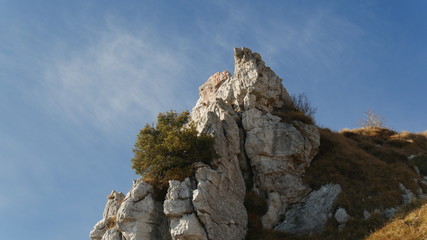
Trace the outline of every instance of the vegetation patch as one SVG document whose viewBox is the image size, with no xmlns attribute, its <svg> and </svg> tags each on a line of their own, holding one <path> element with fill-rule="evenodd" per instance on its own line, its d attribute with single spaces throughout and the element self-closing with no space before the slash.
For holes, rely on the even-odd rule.
<svg viewBox="0 0 427 240">
<path fill-rule="evenodd" d="M 316 108 L 312 107 L 307 97 L 303 94 L 299 94 L 291 96 L 291 101 L 286 103 L 280 108 L 275 109 L 271 114 L 278 116 L 283 120 L 281 121 L 292 124 L 295 120 L 307 124 L 316 124 L 313 117 L 316 111 Z"/>
<path fill-rule="evenodd" d="M 106 228 L 109 229 L 113 228 L 116 224 L 116 216 L 111 216 L 113 217 L 109 217 L 106 221 Z"/>
<path fill-rule="evenodd" d="M 421 180 L 420 176 L 414 171 L 413 164 L 408 160 L 407 156 L 427 149 L 422 143 L 424 137 L 412 136 L 403 136 L 391 130 L 383 128 L 363 128 L 354 130 L 345 130 L 340 133 L 333 132 L 327 129 L 320 129 L 321 141 L 319 153 L 312 162 L 310 167 L 306 170 L 305 181 L 315 189 L 325 184 L 332 183 L 340 184 L 343 190 L 335 203 L 336 207 L 344 207 L 353 218 L 348 222 L 342 232 L 337 232 L 338 223 L 332 218 L 328 223 L 327 230 L 319 236 L 309 239 L 362 239 L 375 229 L 385 224 L 386 220 L 381 214 L 372 214 L 376 211 L 382 211 L 387 208 L 395 207 L 403 203 L 399 186 L 399 182 L 416 194 L 419 188 L 414 180 Z M 404 141 L 407 145 L 403 148 L 390 143 L 391 138 L 395 141 Z M 372 215 L 369 219 L 364 219 L 363 211 L 368 210 Z M 407 141 L 409 137 L 414 141 Z M 421 183 L 420 187 L 425 188 Z"/>
<path fill-rule="evenodd" d="M 186 111 L 179 114 L 173 111 L 164 113 L 160 113 L 157 118 L 157 124 L 147 125 L 143 128 L 137 136 L 137 140 L 133 149 L 134 155 L 132 159 L 132 167 L 138 174 L 143 176 L 144 181 L 151 183 L 157 188 L 162 190 L 166 189 L 169 180 L 177 180 L 181 181 L 190 176 L 194 175 L 194 170 L 191 165 L 196 162 L 210 163 L 212 159 L 217 157 L 214 147 L 214 137 L 205 133 L 199 134 L 197 131 L 194 124 L 189 122 L 189 112 Z"/>
<path fill-rule="evenodd" d="M 370 235 L 366 240 L 381 240 L 385 239 L 394 240 L 402 240 L 400 239 L 412 240 L 427 239 L 427 209 L 426 200 L 420 200 L 408 205 L 399 213 L 395 219 L 386 225 L 382 228 Z"/>
<path fill-rule="evenodd" d="M 342 231 L 338 231 L 338 223 L 333 217 L 329 220 L 323 233 L 311 236 L 305 235 L 299 236 L 262 229 L 260 220 L 261 216 L 255 209 L 259 208 L 256 204 L 248 208 L 249 228 L 247 239 L 292 239 L 296 240 L 303 239 L 335 240 L 340 239 L 364 239 L 377 229 L 383 227 L 388 221 L 381 212 L 388 208 L 396 207 L 402 204 L 402 193 L 399 187 L 400 182 L 415 194 L 420 186 L 425 193 L 427 186 L 421 183 L 421 177 L 414 171 L 414 164 L 424 171 L 423 164 L 427 165 L 427 141 L 426 134 L 415 134 L 406 132 L 398 133 L 390 129 L 375 127 L 366 127 L 361 129 L 345 130 L 338 133 L 325 129 L 319 129 L 321 142 L 318 155 L 314 158 L 303 179 L 315 190 L 328 183 L 336 183 L 341 185 L 343 192 L 339 195 L 334 208 L 343 207 L 352 217 L 346 224 Z M 419 202 L 411 202 L 403 207 L 397 217 L 402 215 L 419 206 Z M 420 227 L 420 221 L 406 221 L 407 224 Z M 407 239 L 402 237 L 391 238 L 382 236 L 374 239 Z M 364 218 L 364 209 L 372 215 L 368 218 Z M 247 195 L 246 202 L 251 201 L 256 202 L 254 198 Z M 409 161 L 407 156 L 417 155 Z M 421 238 L 408 238 L 412 239 L 423 239 Z M 419 185 L 414 180 L 418 181 Z"/>
</svg>

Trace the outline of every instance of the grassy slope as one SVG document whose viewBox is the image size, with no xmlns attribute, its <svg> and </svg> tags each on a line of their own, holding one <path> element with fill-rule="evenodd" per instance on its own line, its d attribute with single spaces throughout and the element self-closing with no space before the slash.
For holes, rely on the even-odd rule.
<svg viewBox="0 0 427 240">
<path fill-rule="evenodd" d="M 366 220 L 362 217 L 365 209 L 370 212 L 379 211 L 400 205 L 402 200 L 398 183 L 402 183 L 415 194 L 420 188 L 427 193 L 427 186 L 421 183 L 421 177 L 415 172 L 413 164 L 426 165 L 426 161 L 409 161 L 407 157 L 411 155 L 427 156 L 427 134 L 397 133 L 387 129 L 364 129 L 348 130 L 338 133 L 325 129 L 320 129 L 321 137 L 320 151 L 306 172 L 304 179 L 314 190 L 325 184 L 332 183 L 339 183 L 343 190 L 335 204 L 335 208 L 344 207 L 352 217 L 342 232 L 337 232 L 338 224 L 333 218 L 328 222 L 325 232 L 318 236 L 292 236 L 271 231 L 262 230 L 259 221 L 262 212 L 254 212 L 248 207 L 249 223 L 249 231 L 247 239 L 363 239 L 373 231 L 384 225 L 386 221 L 379 213 Z M 252 209 L 259 209 L 261 206 L 253 206 Z"/>
<path fill-rule="evenodd" d="M 366 240 L 382 240 L 386 239 L 391 240 L 418 240 L 427 239 L 427 205 L 425 200 L 414 204 L 415 208 L 419 203 L 423 204 L 417 208 L 406 214 L 405 212 L 400 214 L 392 221 L 379 230 L 370 235 Z"/>
</svg>

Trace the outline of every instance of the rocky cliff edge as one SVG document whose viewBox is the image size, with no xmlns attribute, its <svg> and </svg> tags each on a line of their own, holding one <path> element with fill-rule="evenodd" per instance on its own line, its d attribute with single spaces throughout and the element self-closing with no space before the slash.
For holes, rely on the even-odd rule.
<svg viewBox="0 0 427 240">
<path fill-rule="evenodd" d="M 183 181 L 170 181 L 166 199 L 162 202 L 158 200 L 152 186 L 140 180 L 135 181 L 129 193 L 125 196 L 121 193 L 113 192 L 108 198 L 103 217 L 89 234 L 91 239 L 116 240 L 168 239 L 191 240 L 201 239 L 224 240 L 233 240 L 244 239 L 247 233 L 248 215 L 244 203 L 246 193 L 250 191 L 267 201 L 267 208 L 261 219 L 263 228 L 281 230 L 292 232 L 317 232 L 322 231 L 333 202 L 341 190 L 340 186 L 332 184 L 313 192 L 303 181 L 302 176 L 319 149 L 319 132 L 316 126 L 296 121 L 287 122 L 273 113 L 277 109 L 285 109 L 291 99 L 280 78 L 265 64 L 260 55 L 246 48 L 234 48 L 235 71 L 233 75 L 226 71 L 215 73 L 199 89 L 200 97 L 190 116 L 197 126 L 198 131 L 212 134 L 215 138 L 215 148 L 220 157 L 209 165 L 196 163 L 196 175 Z M 316 225 L 309 218 L 303 229 L 295 221 L 301 222 L 289 207 L 309 201 L 313 198 L 326 206 Z M 286 220 L 282 219 L 286 214 L 290 216 Z"/>
</svg>

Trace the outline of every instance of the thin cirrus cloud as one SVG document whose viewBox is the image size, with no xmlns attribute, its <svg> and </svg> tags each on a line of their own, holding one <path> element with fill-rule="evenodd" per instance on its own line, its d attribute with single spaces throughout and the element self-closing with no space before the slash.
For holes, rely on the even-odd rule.
<svg viewBox="0 0 427 240">
<path fill-rule="evenodd" d="M 103 132 L 113 132 L 136 122 L 140 119 L 149 119 L 153 114 L 179 104 L 180 97 L 176 91 L 186 87 L 175 80 L 182 77 L 187 69 L 186 64 L 190 60 L 186 59 L 184 46 L 169 45 L 163 40 L 158 38 L 155 33 L 149 30 L 133 33 L 111 27 L 99 35 L 95 41 L 84 48 L 76 50 L 71 56 L 67 58 L 58 53 L 45 72 L 44 83 L 42 87 L 43 98 L 46 102 L 47 110 L 58 117 L 77 125 L 90 123 L 95 128 Z"/>
<path fill-rule="evenodd" d="M 304 82 L 323 81 L 318 76 L 324 76 L 346 61 L 345 57 L 354 53 L 354 49 L 363 35 L 363 31 L 356 25 L 322 8 L 313 12 L 304 20 L 294 20 L 291 16 L 278 22 L 263 22 L 261 16 L 255 14 L 237 15 L 230 11 L 226 11 L 221 23 L 212 23 L 199 20 L 196 25 L 194 36 L 170 36 L 174 41 L 164 38 L 160 32 L 149 28 L 132 32 L 110 23 L 102 33 L 95 34 L 95 41 L 76 50 L 68 57 L 64 57 L 59 50 L 46 69 L 42 94 L 49 112 L 75 124 L 90 124 L 98 130 L 111 133 L 136 122 L 140 127 L 158 112 L 174 108 L 190 108 L 194 100 L 182 93 L 188 91 L 197 92 L 197 87 L 187 78 L 198 72 L 198 78 L 202 78 L 197 68 L 207 70 L 206 66 L 199 65 L 215 62 L 220 63 L 226 57 L 225 53 L 231 53 L 231 47 L 245 45 L 261 53 L 280 75 L 286 74 L 281 72 L 282 65 L 298 73 Z M 195 61 L 192 57 L 197 52 L 201 53 L 203 63 Z M 207 69 L 212 72 L 224 70 L 218 67 Z M 241 30 L 238 35 L 232 34 L 237 26 Z M 228 50 L 218 51 L 218 47 Z"/>
</svg>

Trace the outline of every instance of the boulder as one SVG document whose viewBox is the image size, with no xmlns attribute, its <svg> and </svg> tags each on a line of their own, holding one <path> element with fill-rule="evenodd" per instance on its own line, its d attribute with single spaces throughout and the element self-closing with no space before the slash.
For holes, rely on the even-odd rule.
<svg viewBox="0 0 427 240">
<path fill-rule="evenodd" d="M 294 205 L 287 211 L 283 222 L 276 226 L 275 230 L 296 234 L 314 234 L 322 232 L 331 214 L 332 207 L 335 200 L 341 192 L 341 187 L 337 184 L 329 184 L 323 186 L 318 190 L 312 192 L 300 202 Z"/>
<path fill-rule="evenodd" d="M 340 208 L 337 209 L 334 215 L 334 217 L 338 223 L 343 224 L 345 224 L 351 217 L 347 212 L 345 209 L 340 207 Z"/>
</svg>

